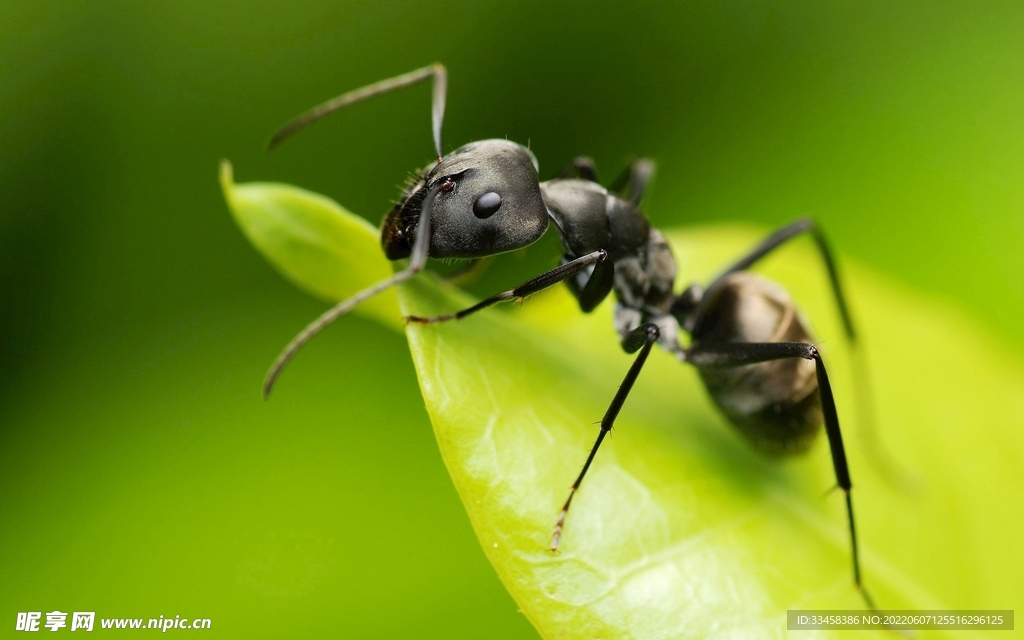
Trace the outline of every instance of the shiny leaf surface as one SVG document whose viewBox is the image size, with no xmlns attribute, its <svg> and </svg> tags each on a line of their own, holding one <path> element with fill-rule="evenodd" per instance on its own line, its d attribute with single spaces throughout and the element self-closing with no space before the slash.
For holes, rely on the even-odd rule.
<svg viewBox="0 0 1024 640">
<path fill-rule="evenodd" d="M 786 609 L 863 609 L 852 582 L 848 533 L 840 494 L 822 495 L 835 481 L 824 435 L 806 456 L 783 460 L 767 459 L 753 451 L 711 405 L 694 371 L 662 352 L 654 352 L 573 505 L 558 554 L 547 551 L 555 518 L 594 438 L 599 420 L 632 359 L 619 349 L 610 321 L 611 301 L 586 316 L 561 286 L 530 298 L 523 308 L 490 309 L 459 322 L 406 328 L 418 378 L 443 457 L 487 557 L 523 611 L 546 638 L 783 637 Z M 854 497 L 866 583 L 882 609 L 992 608 L 1021 602 L 1024 552 L 1018 542 L 1024 445 L 1024 376 L 1020 365 L 960 313 L 855 265 L 842 265 L 864 341 L 857 360 L 844 342 L 820 262 L 808 241 L 799 241 L 765 260 L 757 269 L 787 286 L 810 319 L 834 382 L 855 487 Z M 282 185 L 230 185 L 224 185 L 236 219 L 256 246 L 295 282 L 332 300 L 388 276 L 371 227 L 324 198 Z M 704 281 L 758 240 L 763 230 L 721 226 L 668 232 L 684 280 Z M 474 301 L 442 280 L 426 274 L 397 291 L 402 314 L 431 315 L 464 307 Z M 868 362 L 875 413 L 855 380 L 857 362 Z M 401 320 L 391 303 L 377 302 L 367 312 L 392 327 Z"/>
</svg>

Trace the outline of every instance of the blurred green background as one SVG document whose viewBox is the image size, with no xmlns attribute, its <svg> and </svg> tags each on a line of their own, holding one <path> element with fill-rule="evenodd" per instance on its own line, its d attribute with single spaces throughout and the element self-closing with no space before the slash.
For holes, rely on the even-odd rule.
<svg viewBox="0 0 1024 640">
<path fill-rule="evenodd" d="M 259 400 L 261 376 L 283 344 L 325 307 L 281 279 L 247 243 L 228 215 L 215 178 L 220 158 L 232 159 L 238 181 L 279 180 L 323 192 L 377 224 L 408 172 L 430 160 L 429 91 L 420 86 L 338 115 L 267 156 L 262 147 L 277 125 L 327 97 L 440 59 L 450 70 L 446 149 L 479 138 L 504 137 L 530 144 L 548 177 L 577 154 L 591 154 L 610 178 L 633 153 L 656 158 L 660 172 L 645 209 L 658 227 L 731 219 L 778 225 L 802 214 L 818 217 L 841 252 L 963 309 L 1017 355 L 1024 353 L 1019 323 L 1024 307 L 1024 5 L 1018 2 L 887 3 L 737 2 L 630 3 L 190 2 L 0 2 L 0 573 L 0 631 L 10 633 L 18 611 L 95 610 L 100 617 L 208 617 L 217 637 L 536 637 L 484 559 L 439 457 L 403 339 L 355 316 L 326 332 L 288 371 L 270 404 Z M 530 271 L 513 256 L 476 286 L 485 291 Z M 526 260 L 551 261 L 550 241 Z"/>
</svg>

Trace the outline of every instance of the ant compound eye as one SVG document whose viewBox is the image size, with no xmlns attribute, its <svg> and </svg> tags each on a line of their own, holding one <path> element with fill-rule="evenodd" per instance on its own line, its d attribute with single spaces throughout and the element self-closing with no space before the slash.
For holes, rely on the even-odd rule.
<svg viewBox="0 0 1024 640">
<path fill-rule="evenodd" d="M 502 204 L 502 199 L 500 195 L 495 192 L 487 192 L 476 199 L 473 206 L 473 210 L 476 217 L 483 219 L 488 218 L 498 211 Z"/>
</svg>

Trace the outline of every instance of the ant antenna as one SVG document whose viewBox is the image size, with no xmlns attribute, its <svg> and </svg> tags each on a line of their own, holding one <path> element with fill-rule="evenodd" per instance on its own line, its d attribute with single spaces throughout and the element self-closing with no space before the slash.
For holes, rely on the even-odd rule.
<svg viewBox="0 0 1024 640">
<path fill-rule="evenodd" d="M 409 279 L 424 268 L 428 257 L 431 213 L 435 197 L 442 189 L 445 183 L 441 181 L 430 189 L 424 200 L 418 221 L 416 237 L 407 268 L 389 278 L 361 291 L 337 304 L 304 328 L 282 351 L 268 372 L 263 387 L 263 398 L 268 398 L 278 377 L 283 369 L 306 343 L 330 324 L 367 299 Z"/>
<path fill-rule="evenodd" d="M 313 108 L 282 126 L 273 136 L 268 144 L 268 151 L 272 150 L 285 140 L 305 127 L 335 112 L 372 97 L 421 82 L 427 79 L 433 78 L 432 115 L 433 140 L 438 161 L 442 160 L 442 127 L 446 100 L 447 82 L 447 72 L 445 67 L 438 62 L 426 67 L 374 83 L 359 89 L 340 95 Z"/>
</svg>

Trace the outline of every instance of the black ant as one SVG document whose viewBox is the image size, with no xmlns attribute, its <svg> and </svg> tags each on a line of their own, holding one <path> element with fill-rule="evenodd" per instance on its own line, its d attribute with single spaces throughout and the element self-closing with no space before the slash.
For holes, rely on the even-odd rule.
<svg viewBox="0 0 1024 640">
<path fill-rule="evenodd" d="M 407 268 L 337 304 L 305 328 L 282 352 L 266 376 L 264 396 L 268 396 L 281 370 L 304 344 L 326 326 L 367 299 L 416 275 L 431 258 L 481 258 L 526 247 L 541 238 L 553 223 L 565 248 L 560 266 L 465 309 L 435 317 L 407 317 L 408 322 L 428 324 L 460 319 L 499 302 L 520 299 L 564 281 L 585 313 L 591 312 L 614 290 L 617 300 L 614 321 L 626 353 L 638 353 L 601 421 L 599 434 L 556 520 L 550 550 L 557 551 L 571 502 L 656 343 L 697 369 L 714 403 L 756 448 L 776 455 L 806 453 L 824 422 L 838 486 L 844 491 L 851 541 L 854 582 L 870 608 L 876 608 L 862 583 L 851 495 L 851 482 L 832 390 L 823 360 L 788 294 L 778 285 L 746 270 L 791 238 L 809 233 L 823 258 L 847 337 L 853 342 L 855 333 L 832 255 L 821 231 L 811 220 L 801 219 L 778 230 L 704 287 L 694 283 L 677 296 L 673 291 L 677 266 L 666 240 L 637 207 L 655 168 L 651 160 L 637 160 L 606 189 L 598 184 L 594 163 L 579 157 L 556 179 L 540 183 L 535 155 L 525 147 L 503 139 L 469 143 L 443 156 L 441 138 L 448 74 L 442 65 L 436 64 L 344 94 L 310 110 L 282 127 L 269 142 L 270 149 L 314 121 L 362 100 L 429 79 L 433 81 L 432 120 L 436 161 L 424 169 L 384 220 L 380 236 L 388 260 L 409 259 Z M 691 334 L 688 349 L 679 345 L 680 331 Z"/>
</svg>

